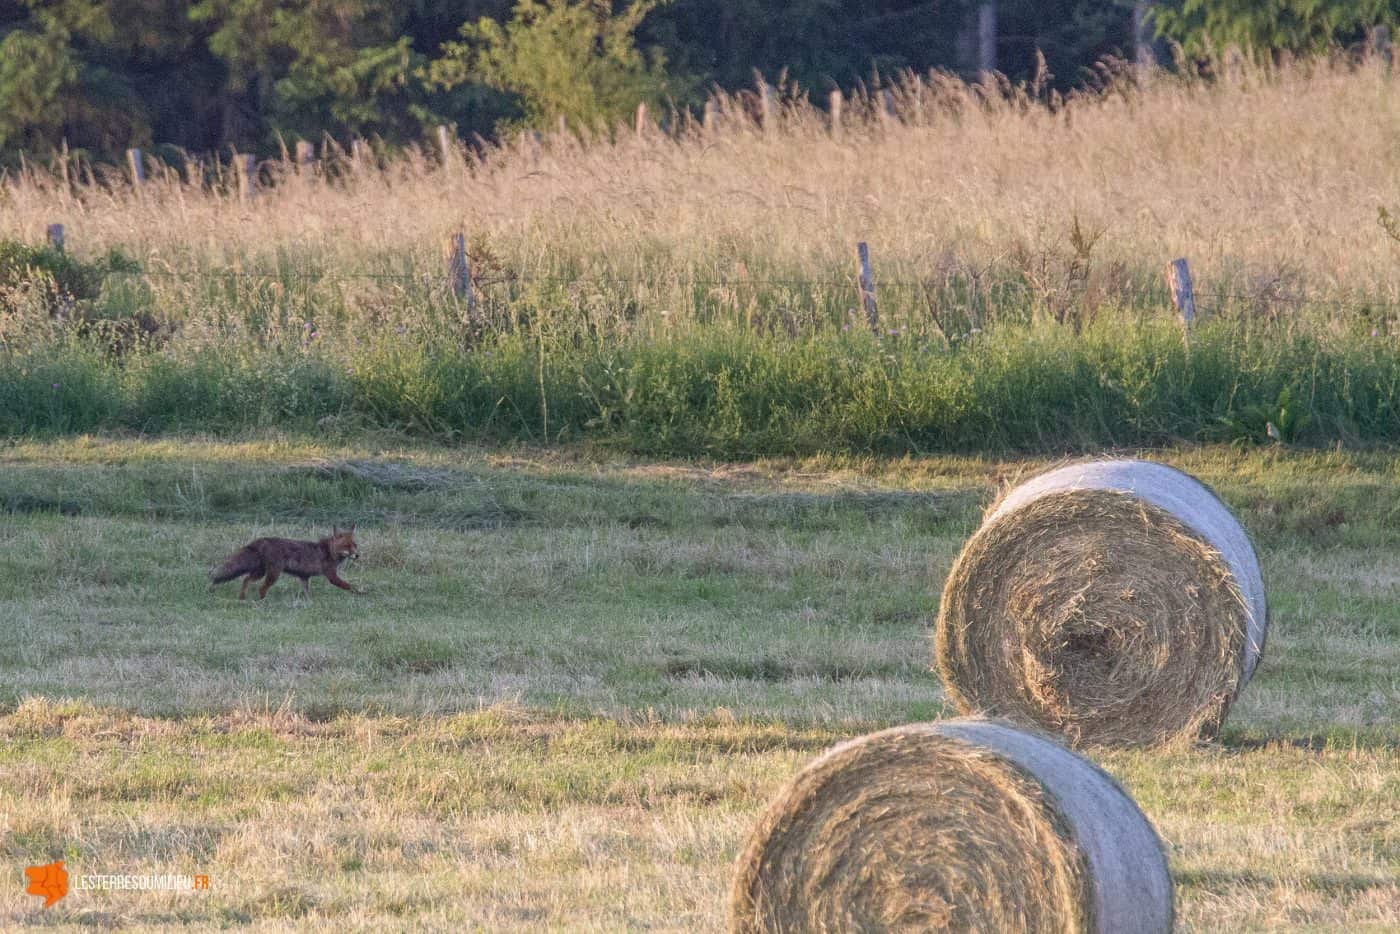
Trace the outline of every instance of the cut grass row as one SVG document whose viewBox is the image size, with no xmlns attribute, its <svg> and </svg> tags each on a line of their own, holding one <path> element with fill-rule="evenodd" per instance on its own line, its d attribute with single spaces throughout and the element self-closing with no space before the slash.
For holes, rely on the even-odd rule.
<svg viewBox="0 0 1400 934">
<path fill-rule="evenodd" d="M 161 930 L 180 924 L 208 930 L 236 925 L 455 930 L 717 930 L 722 927 L 730 868 L 750 825 L 783 781 L 846 731 L 739 723 L 715 717 L 689 722 L 544 717 L 502 707 L 447 717 L 344 716 L 321 724 L 285 712 L 241 710 L 211 718 L 147 719 L 73 703 L 28 702 L 0 719 L 0 853 L 11 866 L 63 858 L 70 873 L 204 873 L 211 879 L 207 893 L 74 892 L 45 914 L 17 883 L 0 887 L 0 924 Z M 1114 753 L 1102 761 L 1140 803 L 1167 843 L 1183 930 L 1388 928 L 1400 923 L 1400 843 L 1395 822 L 1400 766 L 1394 746 L 1227 745 L 1170 753 Z"/>
</svg>

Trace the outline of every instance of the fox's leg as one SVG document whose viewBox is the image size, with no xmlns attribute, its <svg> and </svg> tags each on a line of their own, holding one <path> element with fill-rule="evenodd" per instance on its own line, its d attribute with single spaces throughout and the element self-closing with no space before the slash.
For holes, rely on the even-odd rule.
<svg viewBox="0 0 1400 934">
<path fill-rule="evenodd" d="M 263 577 L 263 571 L 260 569 L 249 573 L 243 579 L 239 595 L 240 600 L 245 599 L 246 593 L 249 583 Z"/>
<path fill-rule="evenodd" d="M 310 599 L 309 584 L 309 578 L 302 578 L 302 594 L 305 599 L 309 601 Z"/>
<path fill-rule="evenodd" d="M 276 581 L 279 577 L 281 572 L 281 567 L 273 566 L 267 569 L 266 574 L 266 579 L 259 589 L 258 597 L 260 600 L 264 598 L 268 590 Z"/>
<path fill-rule="evenodd" d="M 328 581 L 334 585 L 344 590 L 354 593 L 361 593 L 361 591 L 357 591 L 353 586 L 338 576 L 335 570 L 331 569 L 325 575 Z"/>
</svg>

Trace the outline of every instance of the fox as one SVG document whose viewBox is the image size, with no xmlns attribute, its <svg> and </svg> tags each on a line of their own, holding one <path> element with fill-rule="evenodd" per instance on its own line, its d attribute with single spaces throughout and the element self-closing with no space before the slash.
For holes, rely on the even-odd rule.
<svg viewBox="0 0 1400 934">
<path fill-rule="evenodd" d="M 355 524 L 345 529 L 333 527 L 332 535 L 315 541 L 305 541 L 277 538 L 259 538 L 230 555 L 210 574 L 211 588 L 243 575 L 239 599 L 245 599 L 249 584 L 261 578 L 263 582 L 257 593 L 259 601 L 264 598 L 268 590 L 284 572 L 300 579 L 302 583 L 302 595 L 309 599 L 309 578 L 323 574 L 331 584 L 352 593 L 365 594 L 339 576 L 338 569 L 345 561 L 359 558 L 359 550 L 354 538 Z"/>
</svg>

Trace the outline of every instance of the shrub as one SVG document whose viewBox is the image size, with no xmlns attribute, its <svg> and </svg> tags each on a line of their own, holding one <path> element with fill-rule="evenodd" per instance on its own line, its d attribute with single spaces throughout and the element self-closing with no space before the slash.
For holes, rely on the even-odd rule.
<svg viewBox="0 0 1400 934">
<path fill-rule="evenodd" d="M 36 246 L 12 239 L 0 240 L 0 303 L 4 302 L 6 292 L 33 283 L 46 284 L 51 299 L 50 312 L 58 313 L 63 303 L 94 302 L 99 298 L 106 277 L 112 273 L 129 273 L 139 271 L 139 265 L 114 248 L 97 261 L 84 262 L 48 244 Z"/>
</svg>

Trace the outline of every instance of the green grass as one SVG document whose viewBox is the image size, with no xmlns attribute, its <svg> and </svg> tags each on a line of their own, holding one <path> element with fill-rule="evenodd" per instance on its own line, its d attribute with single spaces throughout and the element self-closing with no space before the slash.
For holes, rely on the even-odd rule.
<svg viewBox="0 0 1400 934">
<path fill-rule="evenodd" d="M 929 666 L 928 628 L 944 573 L 997 486 L 1037 463 L 977 458 L 810 458 L 731 463 L 637 461 L 574 448 L 489 450 L 407 446 L 389 436 L 352 445 L 284 440 L 12 441 L 0 455 L 0 815 L 5 860 L 13 867 L 65 857 L 71 872 L 209 872 L 209 894 L 74 893 L 45 915 L 18 884 L 0 888 L 0 923 L 144 926 L 317 923 L 343 928 L 717 928 L 731 862 L 754 816 L 787 777 L 830 742 L 883 725 L 950 715 Z M 1217 487 L 1256 537 L 1269 586 L 1273 621 L 1264 661 L 1217 743 L 1196 749 L 1102 755 L 1167 840 L 1186 928 L 1400 926 L 1400 574 L 1400 462 L 1388 454 L 1203 448 L 1164 455 Z M 309 604 L 282 583 L 261 603 L 236 601 L 236 585 L 210 591 L 205 572 L 221 555 L 257 534 L 311 535 L 355 520 L 364 557 L 345 576 L 370 592 L 359 598 L 314 581 Z"/>
<path fill-rule="evenodd" d="M 1165 314 L 1107 311 L 1084 329 L 1053 323 L 1000 325 L 949 344 L 937 336 L 821 329 L 798 336 L 700 324 L 665 335 L 596 337 L 581 330 L 498 332 L 474 344 L 460 333 L 375 334 L 316 345 L 252 342 L 230 334 L 204 345 L 173 345 L 115 354 L 73 334 L 0 353 L 0 433 L 48 436 L 112 429 L 157 434 L 194 430 L 229 435 L 256 429 L 317 431 L 352 440 L 365 429 L 400 431 L 426 439 L 543 445 L 584 440 L 647 456 L 787 456 L 819 453 L 1056 452 L 1179 442 L 1392 442 L 1400 440 L 1400 357 L 1389 335 L 1373 335 L 1360 317 L 1350 325 L 1259 322 L 1227 314 L 1194 329 L 1188 348 L 1178 325 Z"/>
</svg>

